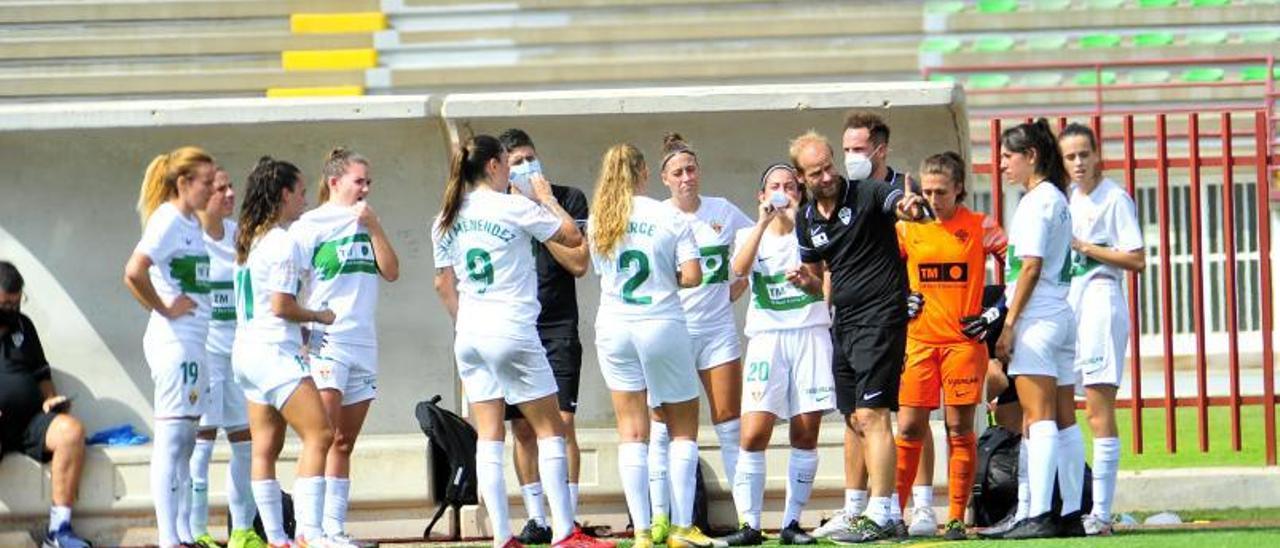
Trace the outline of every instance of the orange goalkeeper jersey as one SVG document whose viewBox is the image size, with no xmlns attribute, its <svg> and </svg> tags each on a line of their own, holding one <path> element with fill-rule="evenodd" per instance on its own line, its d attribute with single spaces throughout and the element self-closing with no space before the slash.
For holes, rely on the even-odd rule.
<svg viewBox="0 0 1280 548">
<path fill-rule="evenodd" d="M 950 220 L 924 224 L 899 222 L 897 228 L 900 251 L 906 260 L 910 288 L 924 295 L 924 304 L 921 314 L 909 323 L 908 336 L 913 341 L 935 344 L 963 343 L 969 340 L 961 331 L 960 318 L 979 314 L 985 279 L 985 261 L 988 253 L 1003 257 L 1008 240 L 993 220 L 982 214 L 973 212 L 960 205 L 954 215 Z"/>
</svg>

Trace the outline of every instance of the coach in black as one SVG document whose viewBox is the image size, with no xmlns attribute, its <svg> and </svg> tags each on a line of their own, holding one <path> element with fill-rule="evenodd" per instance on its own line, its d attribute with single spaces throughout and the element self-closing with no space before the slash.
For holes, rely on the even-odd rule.
<svg viewBox="0 0 1280 548">
<path fill-rule="evenodd" d="M 839 175 L 834 165 L 832 148 L 826 138 L 812 131 L 791 141 L 790 156 L 813 200 L 798 213 L 796 228 L 802 265 L 791 274 L 792 282 L 811 292 L 820 292 L 825 271 L 831 271 L 830 299 L 836 310 L 834 350 L 842 354 L 855 371 L 854 381 L 836 384 L 837 407 L 845 414 L 847 427 L 862 439 L 868 472 L 870 497 L 865 513 L 848 531 L 831 535 L 836 542 L 868 542 L 890 537 L 895 533 L 889 518 L 890 497 L 895 487 L 896 450 L 892 433 L 890 412 L 897 409 L 899 380 L 905 352 L 907 277 L 900 255 L 894 223 L 899 219 L 917 221 L 924 218 L 923 199 L 884 182 L 870 179 L 850 181 Z"/>
</svg>

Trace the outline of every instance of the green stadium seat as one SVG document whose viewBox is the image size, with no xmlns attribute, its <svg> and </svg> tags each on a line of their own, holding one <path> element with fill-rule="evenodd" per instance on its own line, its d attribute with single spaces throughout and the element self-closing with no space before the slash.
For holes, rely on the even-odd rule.
<svg viewBox="0 0 1280 548">
<path fill-rule="evenodd" d="M 1241 69 L 1239 76 L 1241 81 L 1265 81 L 1266 75 L 1266 66 L 1249 66 Z M 1273 68 L 1273 79 L 1280 80 L 1280 66 Z"/>
<path fill-rule="evenodd" d="M 966 88 L 979 89 L 990 89 L 1007 87 L 1011 83 L 1012 79 L 1008 74 L 998 73 L 980 73 L 970 75 L 965 82 Z"/>
<path fill-rule="evenodd" d="M 1206 31 L 1202 32 L 1189 33 L 1186 37 L 1188 43 L 1196 45 L 1220 45 L 1225 43 L 1228 38 L 1228 33 L 1224 31 Z"/>
<path fill-rule="evenodd" d="M 1141 47 L 1159 47 L 1168 46 L 1172 44 L 1174 40 L 1174 34 L 1167 32 L 1146 32 L 1137 34 L 1132 37 L 1132 42 L 1134 46 Z"/>
<path fill-rule="evenodd" d="M 1127 0 L 1089 0 L 1087 6 L 1091 9 L 1101 10 L 1122 8 L 1125 4 Z"/>
<path fill-rule="evenodd" d="M 923 40 L 920 44 L 919 48 L 921 52 L 932 53 L 952 53 L 958 50 L 962 46 L 962 41 L 956 38 L 942 37 L 931 37 Z"/>
<path fill-rule="evenodd" d="M 1099 79 L 1099 74 L 1094 71 L 1083 71 L 1075 74 L 1072 80 L 1075 85 L 1084 86 L 1105 85 L 1112 85 L 1116 83 L 1117 79 L 1116 73 L 1112 71 L 1102 71 Z"/>
<path fill-rule="evenodd" d="M 1018 0 L 977 0 L 977 8 L 980 13 L 1011 13 L 1018 9 Z"/>
<path fill-rule="evenodd" d="M 1116 47 L 1121 43 L 1121 38 L 1118 34 L 1104 33 L 1091 34 L 1080 36 L 1078 43 L 1082 49 L 1107 49 Z"/>
<path fill-rule="evenodd" d="M 1061 11 L 1071 8 L 1071 0 L 1036 0 L 1032 5 L 1035 10 L 1040 11 Z"/>
<path fill-rule="evenodd" d="M 1020 85 L 1033 88 L 1053 87 L 1061 85 L 1062 79 L 1062 74 L 1057 72 L 1039 72 L 1035 73 L 1027 73 L 1020 78 Z"/>
<path fill-rule="evenodd" d="M 1177 6 L 1179 0 L 1139 0 L 1138 5 L 1143 8 L 1168 8 Z"/>
<path fill-rule="evenodd" d="M 963 11 L 966 4 L 962 1 L 936 1 L 925 4 L 925 10 L 926 14 L 939 15 L 953 14 Z"/>
<path fill-rule="evenodd" d="M 1194 7 L 1217 7 L 1226 6 L 1230 4 L 1232 0 L 1192 0 L 1191 5 Z"/>
<path fill-rule="evenodd" d="M 1280 41 L 1280 31 L 1272 30 L 1258 30 L 1241 33 L 1241 40 L 1246 43 L 1268 43 Z"/>
<path fill-rule="evenodd" d="M 984 36 L 976 39 L 973 44 L 973 50 L 979 52 L 1006 52 L 1012 50 L 1015 44 L 1015 39 L 1005 36 Z"/>
<path fill-rule="evenodd" d="M 1179 76 L 1180 81 L 1188 83 L 1202 83 L 1219 82 L 1225 80 L 1225 70 L 1221 68 L 1211 67 L 1198 67 L 1185 70 Z"/>
<path fill-rule="evenodd" d="M 1026 39 L 1026 48 L 1033 50 L 1060 50 L 1065 48 L 1067 44 L 1067 38 L 1060 35 L 1055 34 L 1051 35 L 1034 35 Z"/>
<path fill-rule="evenodd" d="M 1152 84 L 1165 83 L 1169 81 L 1171 77 L 1170 71 L 1157 69 L 1141 69 L 1128 72 L 1128 79 L 1130 83 L 1137 84 Z"/>
</svg>

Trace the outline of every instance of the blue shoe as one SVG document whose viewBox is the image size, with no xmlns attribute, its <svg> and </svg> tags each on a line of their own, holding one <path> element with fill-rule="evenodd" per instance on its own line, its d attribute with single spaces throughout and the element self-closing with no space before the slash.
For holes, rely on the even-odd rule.
<svg viewBox="0 0 1280 548">
<path fill-rule="evenodd" d="M 42 548 L 89 548 L 93 545 L 77 535 L 69 524 L 64 524 L 58 531 L 48 532 L 42 544 Z"/>
</svg>

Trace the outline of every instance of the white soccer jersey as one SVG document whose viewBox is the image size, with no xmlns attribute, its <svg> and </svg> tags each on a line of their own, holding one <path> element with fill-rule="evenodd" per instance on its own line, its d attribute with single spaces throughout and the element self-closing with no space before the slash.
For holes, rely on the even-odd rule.
<svg viewBox="0 0 1280 548">
<path fill-rule="evenodd" d="M 150 315 L 147 330 L 149 336 L 156 336 L 203 345 L 207 335 L 210 316 L 209 295 L 209 256 L 203 240 L 201 225 L 195 215 L 185 216 L 172 204 L 166 203 L 158 207 L 148 220 L 142 236 L 134 251 L 150 258 L 152 265 L 149 269 L 149 276 L 159 298 L 167 305 L 181 294 L 188 296 L 197 305 L 191 313 L 173 320 L 167 319 L 154 310 Z"/>
<path fill-rule="evenodd" d="M 453 267 L 458 280 L 459 305 L 456 326 L 458 332 L 493 332 L 496 327 L 516 327 L 519 334 L 534 327 L 541 308 L 537 298 L 537 276 L 534 252 L 535 240 L 542 243 L 555 235 L 562 223 L 557 216 L 525 197 L 498 193 L 486 188 L 479 188 L 465 197 L 452 227 L 444 235 L 436 222 L 432 228 L 435 268 Z"/>
<path fill-rule="evenodd" d="M 375 320 L 378 297 L 378 269 L 371 240 L 366 228 L 360 223 L 351 208 L 327 203 L 304 214 L 290 226 L 289 233 L 298 243 L 306 272 L 303 277 L 309 290 L 305 307 L 315 310 L 330 309 L 336 316 L 334 324 L 325 327 L 325 341 L 373 346 L 377 344 Z"/>
<path fill-rule="evenodd" d="M 1043 318 L 1071 312 L 1067 300 L 1071 279 L 1071 216 L 1065 196 L 1049 181 L 1043 181 L 1023 196 L 1019 202 L 1009 231 L 1008 266 L 1006 276 L 1006 296 L 1012 300 L 1024 257 L 1040 257 L 1042 261 L 1041 274 L 1022 315 L 1029 318 Z"/>
<path fill-rule="evenodd" d="M 1091 193 L 1087 194 L 1077 187 L 1073 188 L 1070 201 L 1073 235 L 1078 240 L 1108 248 L 1113 248 L 1123 251 L 1132 251 L 1142 249 L 1144 244 L 1133 201 L 1121 187 L 1109 178 L 1104 178 Z M 1124 279 L 1122 269 L 1089 258 L 1076 252 L 1073 256 L 1074 265 L 1072 285 L 1074 293 L 1094 279 L 1100 278 L 1118 281 Z"/>
<path fill-rule="evenodd" d="M 797 329 L 816 326 L 829 326 L 831 321 L 827 306 L 821 296 L 810 295 L 786 280 L 787 271 L 800 265 L 798 240 L 793 230 L 783 235 L 777 235 L 766 229 L 761 237 L 750 275 L 750 305 L 746 316 L 745 333 L 751 338 L 764 331 Z M 737 232 L 734 245 L 735 253 L 740 252 L 753 228 L 744 228 Z"/>
<path fill-rule="evenodd" d="M 237 323 L 236 342 L 248 342 L 279 346 L 284 352 L 295 353 L 301 346 L 301 329 L 299 324 L 280 318 L 272 312 L 271 301 L 274 293 L 285 293 L 297 296 L 301 287 L 302 255 L 295 242 L 284 228 L 274 227 L 255 242 L 244 264 L 240 265 L 235 274 L 234 287 L 236 298 Z"/>
<path fill-rule="evenodd" d="M 597 274 L 601 276 L 601 294 L 598 316 L 607 320 L 628 319 L 668 319 L 685 320 L 685 315 L 678 293 L 679 287 L 677 278 L 679 265 L 700 256 L 691 228 L 682 215 L 671 207 L 648 197 L 638 196 L 633 198 L 632 209 L 624 236 L 609 257 L 593 253 L 592 260 Z"/>
<path fill-rule="evenodd" d="M 235 249 L 236 225 L 233 221 L 225 219 L 222 221 L 224 233 L 223 238 L 218 242 L 209 237 L 207 233 L 202 234 L 210 258 L 209 276 L 211 311 L 211 318 L 206 346 L 207 351 L 226 356 L 231 355 L 236 326 L 236 311 L 233 282 L 235 271 Z"/>
<path fill-rule="evenodd" d="M 685 311 L 687 326 L 691 333 L 696 333 L 722 323 L 733 321 L 732 303 L 730 297 L 731 268 L 729 264 L 735 235 L 739 229 L 751 227 L 754 223 L 734 205 L 723 198 L 703 196 L 697 211 L 692 214 L 680 212 L 669 200 L 665 203 L 686 219 L 691 229 L 701 257 L 703 277 L 702 283 L 698 287 L 679 289 L 679 296 Z"/>
</svg>

